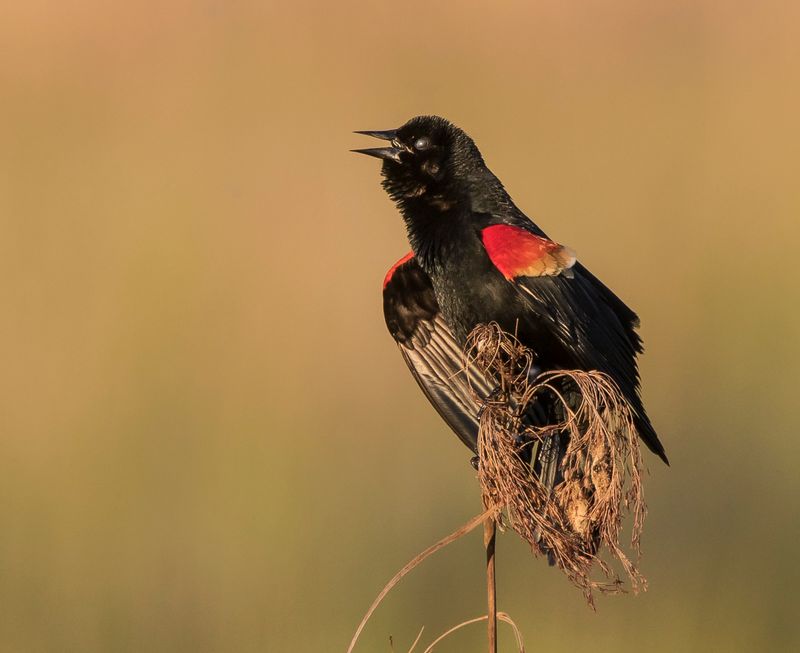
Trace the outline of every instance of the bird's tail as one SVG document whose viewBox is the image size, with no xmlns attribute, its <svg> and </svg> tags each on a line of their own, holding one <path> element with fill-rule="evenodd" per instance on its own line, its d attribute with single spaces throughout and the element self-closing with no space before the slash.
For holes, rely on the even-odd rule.
<svg viewBox="0 0 800 653">
<path fill-rule="evenodd" d="M 662 459 L 665 464 L 670 464 L 664 448 L 658 437 L 652 424 L 643 409 L 640 401 L 638 406 L 634 407 L 635 413 L 634 423 L 641 439 L 650 450 Z"/>
</svg>

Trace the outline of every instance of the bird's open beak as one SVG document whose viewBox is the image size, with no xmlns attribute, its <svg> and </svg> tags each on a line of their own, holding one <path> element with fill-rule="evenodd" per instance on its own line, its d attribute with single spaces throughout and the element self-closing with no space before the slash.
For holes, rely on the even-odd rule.
<svg viewBox="0 0 800 653">
<path fill-rule="evenodd" d="M 355 149 L 350 151 L 359 153 L 385 160 L 391 160 L 399 163 L 402 149 L 397 147 L 384 147 L 380 148 Z M 387 130 L 385 131 L 355 131 L 354 133 L 366 135 L 383 140 L 392 141 L 396 138 L 397 130 Z"/>
</svg>

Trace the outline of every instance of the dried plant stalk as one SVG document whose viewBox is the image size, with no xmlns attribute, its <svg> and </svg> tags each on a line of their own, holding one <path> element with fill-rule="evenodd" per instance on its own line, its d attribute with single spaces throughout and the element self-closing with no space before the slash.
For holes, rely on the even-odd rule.
<svg viewBox="0 0 800 653">
<path fill-rule="evenodd" d="M 489 616 L 485 615 L 480 617 L 474 618 L 463 622 L 452 627 L 438 637 L 425 649 L 424 653 L 431 653 L 436 645 L 453 633 L 466 626 L 486 620 Z M 510 625 L 513 630 L 517 645 L 518 653 L 525 653 L 524 643 L 521 632 L 509 615 L 503 612 L 498 612 L 496 616 L 498 620 L 502 621 Z M 413 653 L 413 648 L 408 653 Z"/>
<path fill-rule="evenodd" d="M 470 532 L 486 520 L 495 520 L 500 509 L 496 506 L 490 506 L 482 513 L 474 517 L 462 526 L 426 549 L 412 559 L 391 578 L 374 600 L 363 617 L 356 630 L 347 649 L 347 653 L 351 653 L 356 645 L 361 633 L 374 612 L 386 596 L 401 579 L 409 573 L 428 557 Z"/>
<path fill-rule="evenodd" d="M 488 653 L 497 653 L 497 618 L 496 577 L 495 569 L 496 563 L 495 547 L 496 545 L 496 522 L 493 517 L 484 521 L 484 544 L 486 552 L 487 608 L 487 625 Z"/>
<path fill-rule="evenodd" d="M 547 555 L 583 593 L 593 607 L 593 591 L 612 592 L 623 591 L 624 583 L 613 566 L 597 557 L 603 545 L 622 567 L 634 592 L 647 588 L 636 564 L 625 553 L 619 543 L 623 517 L 633 514 L 631 544 L 638 562 L 640 535 L 646 510 L 641 487 L 642 460 L 631 408 L 610 376 L 596 371 L 562 370 L 533 375 L 534 354 L 496 324 L 480 325 L 470 335 L 465 351 L 467 365 L 474 365 L 497 383 L 498 391 L 484 402 L 479 431 L 479 479 L 485 505 L 503 505 L 506 523 L 530 544 L 534 553 Z M 543 426 L 532 426 L 524 418 L 535 401 L 553 407 L 560 418 Z M 549 450 L 555 458 L 550 465 L 554 482 L 544 482 L 527 461 L 533 448 L 535 456 L 546 458 Z M 557 447 L 557 438 L 569 438 L 565 450 Z"/>
</svg>

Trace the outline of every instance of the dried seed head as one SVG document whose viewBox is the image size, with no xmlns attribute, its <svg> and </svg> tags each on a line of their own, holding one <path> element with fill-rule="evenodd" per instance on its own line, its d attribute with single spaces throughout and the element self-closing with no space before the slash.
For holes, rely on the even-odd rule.
<svg viewBox="0 0 800 653">
<path fill-rule="evenodd" d="M 623 591 L 623 582 L 614 568 L 598 557 L 603 546 L 622 567 L 633 591 L 646 589 L 646 581 L 618 543 L 625 515 L 633 514 L 631 545 L 638 561 L 640 536 L 645 512 L 641 482 L 642 460 L 631 408 L 611 378 L 597 371 L 569 370 L 543 373 L 531 379 L 534 354 L 494 323 L 476 327 L 465 346 L 466 365 L 474 365 L 497 383 L 500 390 L 485 406 L 481 418 L 479 437 L 479 478 L 485 505 L 505 505 L 505 523 L 530 544 L 534 554 L 546 554 L 582 591 L 593 606 L 593 591 L 612 592 Z M 532 402 L 546 402 L 560 418 L 544 426 L 529 426 L 522 421 Z M 525 448 L 532 449 L 534 460 L 539 459 L 538 475 L 527 461 Z"/>
</svg>

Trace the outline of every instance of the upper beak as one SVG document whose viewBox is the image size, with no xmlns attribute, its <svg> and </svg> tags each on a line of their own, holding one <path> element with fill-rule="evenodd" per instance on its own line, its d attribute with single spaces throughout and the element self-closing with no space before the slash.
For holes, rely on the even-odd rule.
<svg viewBox="0 0 800 653">
<path fill-rule="evenodd" d="M 391 141 L 394 140 L 397 134 L 397 130 L 386 130 L 384 131 L 354 131 L 353 133 L 366 135 L 383 140 Z"/>
<path fill-rule="evenodd" d="M 391 160 L 399 163 L 402 149 L 397 147 L 384 147 L 380 148 L 355 149 L 350 151 L 386 160 Z M 355 131 L 354 133 L 366 135 L 383 140 L 393 141 L 397 134 L 397 130 L 388 130 L 384 131 Z"/>
</svg>

